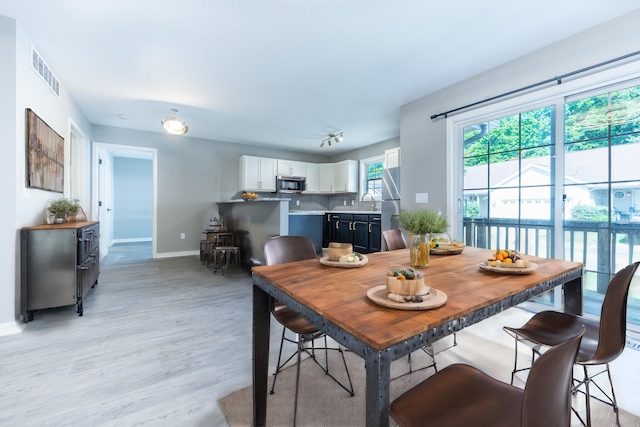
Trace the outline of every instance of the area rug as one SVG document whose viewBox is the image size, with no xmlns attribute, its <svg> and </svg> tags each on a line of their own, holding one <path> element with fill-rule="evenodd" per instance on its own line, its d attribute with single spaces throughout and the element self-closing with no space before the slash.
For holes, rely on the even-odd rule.
<svg viewBox="0 0 640 427">
<path fill-rule="evenodd" d="M 352 397 L 327 376 L 310 360 L 302 361 L 297 421 L 298 426 L 324 427 L 341 426 L 365 426 L 365 372 L 363 359 L 347 351 L 346 359 L 356 395 Z M 295 383 L 295 368 L 289 367 L 278 376 L 274 395 L 268 395 L 267 425 L 276 427 L 293 425 L 293 410 Z M 430 364 L 430 358 L 420 351 L 413 353 L 412 361 L 413 373 L 404 376 L 408 371 L 407 357 L 393 363 L 391 377 L 390 395 L 392 400 L 403 392 L 434 373 L 433 367 L 415 372 L 415 368 L 424 367 Z M 252 425 L 252 386 L 235 391 L 218 401 L 230 427 L 244 427 Z M 615 426 L 615 416 L 612 408 L 592 399 L 592 425 L 599 427 Z M 330 368 L 333 374 L 341 380 L 346 380 L 346 375 L 337 354 L 330 354 Z M 620 421 L 622 427 L 640 427 L 640 418 L 620 409 Z M 437 355 L 438 368 L 446 367 L 448 358 Z M 571 426 L 581 426 L 580 422 L 573 416 Z M 469 345 L 472 338 L 464 336 L 465 344 Z M 446 351 L 441 354 L 454 353 L 456 348 Z M 576 404 L 578 408 L 584 405 L 581 399 Z M 270 376 L 268 384 L 270 389 L 273 378 Z M 390 425 L 395 426 L 394 422 L 390 419 Z"/>
</svg>

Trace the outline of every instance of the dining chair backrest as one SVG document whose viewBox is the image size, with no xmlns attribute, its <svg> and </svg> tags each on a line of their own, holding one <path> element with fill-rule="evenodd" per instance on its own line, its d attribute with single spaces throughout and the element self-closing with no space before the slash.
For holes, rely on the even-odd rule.
<svg viewBox="0 0 640 427">
<path fill-rule="evenodd" d="M 608 363 L 618 357 L 625 348 L 626 338 L 627 304 L 627 298 L 632 280 L 640 264 L 640 261 L 629 265 L 615 274 L 610 282 L 605 294 L 601 311 L 598 344 L 595 354 L 589 358 L 589 364 L 597 364 Z"/>
<path fill-rule="evenodd" d="M 267 265 L 272 265 L 317 258 L 316 252 L 312 242 L 307 238 L 303 236 L 276 236 L 266 240 L 264 247 L 264 257 Z"/>
<path fill-rule="evenodd" d="M 557 426 L 564 426 L 569 427 L 571 422 L 571 397 L 570 388 L 573 376 L 573 368 L 580 343 L 584 330 L 584 326 L 577 336 L 563 343 L 553 347 L 539 357 L 533 365 L 529 374 L 524 390 L 522 409 L 522 427 Z"/>
<path fill-rule="evenodd" d="M 405 249 L 408 247 L 404 237 L 400 229 L 390 229 L 382 232 L 383 238 L 385 242 L 387 252 L 400 249 Z"/>
</svg>

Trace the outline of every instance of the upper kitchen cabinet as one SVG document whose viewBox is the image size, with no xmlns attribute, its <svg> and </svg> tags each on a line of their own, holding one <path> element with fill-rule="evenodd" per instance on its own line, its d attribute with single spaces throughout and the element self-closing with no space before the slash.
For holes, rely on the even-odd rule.
<svg viewBox="0 0 640 427">
<path fill-rule="evenodd" d="M 335 164 L 334 192 L 358 192 L 358 160 L 345 160 Z"/>
<path fill-rule="evenodd" d="M 329 193 L 334 192 L 334 176 L 335 164 L 331 163 L 322 163 L 318 165 L 319 188 L 319 192 L 325 193 Z"/>
<path fill-rule="evenodd" d="M 269 158 L 263 158 L 244 155 L 240 157 L 240 190 L 245 191 L 276 191 L 276 160 Z"/>
<path fill-rule="evenodd" d="M 305 173 L 306 179 L 306 192 L 315 193 L 319 192 L 320 190 L 319 165 L 314 163 L 306 163 L 306 169 Z"/>
<path fill-rule="evenodd" d="M 293 176 L 306 177 L 306 164 L 305 162 L 285 160 L 277 160 L 277 175 L 284 175 Z"/>
<path fill-rule="evenodd" d="M 385 150 L 385 168 L 389 169 L 390 168 L 400 167 L 400 148 L 397 148 L 393 149 Z"/>
</svg>

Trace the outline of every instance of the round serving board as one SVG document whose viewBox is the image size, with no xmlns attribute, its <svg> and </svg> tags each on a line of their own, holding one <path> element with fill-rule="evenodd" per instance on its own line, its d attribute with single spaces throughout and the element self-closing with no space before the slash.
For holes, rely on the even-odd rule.
<svg viewBox="0 0 640 427">
<path fill-rule="evenodd" d="M 502 274 L 506 274 L 519 275 L 528 274 L 532 272 L 537 268 L 537 264 L 530 261 L 527 267 L 497 267 L 489 266 L 483 263 L 479 263 L 479 268 L 484 270 Z"/>
<path fill-rule="evenodd" d="M 368 258 L 364 255 L 362 255 L 363 257 L 359 262 L 355 262 L 351 263 L 346 262 L 330 261 L 328 256 L 320 258 L 320 262 L 324 265 L 332 267 L 347 268 L 355 268 L 364 266 L 368 262 Z"/>
<path fill-rule="evenodd" d="M 388 299 L 387 294 L 386 285 L 382 285 L 371 288 L 367 292 L 367 297 L 373 302 L 379 305 L 391 308 L 406 310 L 423 310 L 436 308 L 444 305 L 447 299 L 447 295 L 443 292 L 433 288 L 431 288 L 429 293 L 423 296 L 423 302 L 398 302 Z"/>
<path fill-rule="evenodd" d="M 430 254 L 433 255 L 454 255 L 462 253 L 464 249 L 464 246 L 460 247 L 448 246 L 444 246 L 446 247 L 439 247 L 431 248 L 430 250 Z"/>
</svg>

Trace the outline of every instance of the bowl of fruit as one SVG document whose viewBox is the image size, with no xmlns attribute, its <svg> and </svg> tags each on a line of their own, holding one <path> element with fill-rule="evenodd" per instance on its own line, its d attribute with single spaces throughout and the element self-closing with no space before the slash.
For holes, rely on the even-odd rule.
<svg viewBox="0 0 640 427">
<path fill-rule="evenodd" d="M 420 296 L 428 294 L 430 290 L 430 287 L 425 285 L 424 277 L 423 274 L 412 269 L 395 269 L 387 272 L 386 285 L 386 289 L 388 293 L 404 296 Z"/>
<path fill-rule="evenodd" d="M 521 254 L 514 250 L 496 250 L 493 254 L 493 256 L 480 264 L 480 267 L 486 270 L 503 273 L 512 274 L 526 274 L 538 268 L 536 264 L 524 258 Z"/>
<path fill-rule="evenodd" d="M 257 199 L 258 197 L 258 195 L 256 193 L 252 192 L 243 192 L 241 196 L 244 201 L 252 201 Z"/>
</svg>

